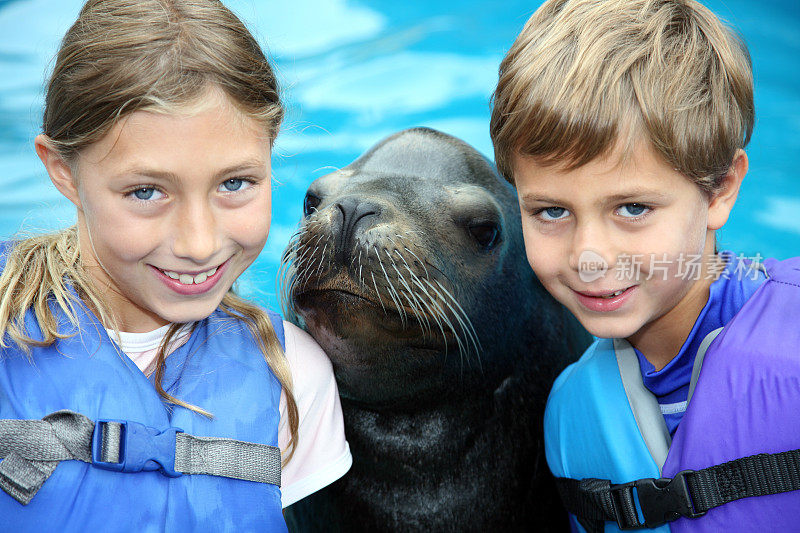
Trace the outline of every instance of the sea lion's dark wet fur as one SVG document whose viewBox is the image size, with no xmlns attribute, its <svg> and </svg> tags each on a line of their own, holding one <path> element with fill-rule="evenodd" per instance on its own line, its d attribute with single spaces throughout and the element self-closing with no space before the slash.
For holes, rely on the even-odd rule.
<svg viewBox="0 0 800 533">
<path fill-rule="evenodd" d="M 560 530 L 568 527 L 544 459 L 542 421 L 546 396 L 556 375 L 584 349 L 590 339 L 575 320 L 542 289 L 526 261 L 515 193 L 487 160 L 462 141 L 433 130 L 421 128 L 403 131 L 381 142 L 348 167 L 318 179 L 310 186 L 303 227 L 287 249 L 285 287 L 289 305 L 331 358 L 340 388 L 346 431 L 354 460 L 352 470 L 339 481 L 290 507 L 287 517 L 295 531 L 405 531 Z"/>
</svg>

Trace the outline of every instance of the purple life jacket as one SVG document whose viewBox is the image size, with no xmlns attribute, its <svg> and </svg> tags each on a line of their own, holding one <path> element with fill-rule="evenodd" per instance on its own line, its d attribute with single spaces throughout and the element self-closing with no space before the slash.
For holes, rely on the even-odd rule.
<svg viewBox="0 0 800 533">
<path fill-rule="evenodd" d="M 675 434 L 661 474 L 670 478 L 683 470 L 698 470 L 755 454 L 784 452 L 800 448 L 800 257 L 784 261 L 767 260 L 764 264 L 770 277 L 747 302 L 710 345 L 703 361 L 699 377 L 685 415 Z M 800 531 L 800 491 L 739 499 L 709 510 L 705 516 L 695 519 L 682 518 L 669 524 L 673 532 L 766 531 Z M 733 471 L 718 480 L 719 490 L 742 495 L 748 482 L 747 473 Z"/>
<path fill-rule="evenodd" d="M 800 257 L 781 262 L 770 260 L 763 262 L 768 277 L 725 326 L 705 336 L 695 361 L 687 411 L 671 440 L 655 397 L 643 386 L 638 359 L 626 340 L 598 339 L 579 361 L 566 369 L 553 385 L 545 415 L 545 446 L 548 462 L 571 518 L 572 531 L 616 531 L 643 526 L 651 530 L 681 532 L 760 531 L 800 531 L 800 489 L 800 461 L 796 458 L 800 443 Z M 680 471 L 698 471 L 730 463 L 702 474 L 709 482 L 687 499 L 680 487 L 686 482 L 675 477 Z M 793 452 L 794 470 L 768 454 Z M 772 467 L 745 471 L 742 464 L 770 460 Z M 709 509 L 705 515 L 666 522 L 674 512 L 689 516 Z M 656 478 L 676 478 L 666 486 L 655 482 Z M 762 485 L 754 481 L 754 473 L 770 480 Z M 749 492 L 767 495 L 745 497 Z"/>
</svg>

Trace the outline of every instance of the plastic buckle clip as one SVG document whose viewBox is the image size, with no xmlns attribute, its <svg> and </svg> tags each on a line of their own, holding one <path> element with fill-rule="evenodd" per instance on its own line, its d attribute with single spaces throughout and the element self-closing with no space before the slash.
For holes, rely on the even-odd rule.
<svg viewBox="0 0 800 533">
<path fill-rule="evenodd" d="M 619 511 L 622 500 L 617 494 L 622 490 L 631 490 L 635 488 L 644 522 L 640 523 L 635 508 L 633 512 L 636 517 L 636 524 L 627 523 L 623 512 L 616 512 L 618 526 L 623 530 L 627 530 L 643 528 L 654 528 L 682 517 L 693 518 L 703 516 L 706 512 L 698 512 L 694 509 L 686 478 L 687 474 L 694 474 L 693 470 L 686 470 L 678 473 L 674 478 L 644 479 L 611 487 L 615 508 Z"/>
<path fill-rule="evenodd" d="M 176 434 L 183 431 L 178 428 L 169 428 L 161 432 L 156 429 L 137 422 L 118 420 L 97 420 L 95 426 L 92 441 L 92 465 L 102 469 L 130 473 L 134 472 L 159 470 L 163 474 L 169 477 L 178 477 L 183 474 L 174 470 L 175 460 Z M 115 423 L 120 424 L 119 450 L 119 462 L 114 462 L 103 461 L 102 447 L 103 443 L 104 427 L 106 423 Z"/>
</svg>

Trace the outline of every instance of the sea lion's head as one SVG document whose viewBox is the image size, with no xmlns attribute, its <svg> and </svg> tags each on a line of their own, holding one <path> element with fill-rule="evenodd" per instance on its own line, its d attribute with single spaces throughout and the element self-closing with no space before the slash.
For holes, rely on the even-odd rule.
<svg viewBox="0 0 800 533">
<path fill-rule="evenodd" d="M 547 344 L 536 337 L 552 335 L 552 301 L 537 282 L 526 261 L 515 192 L 487 159 L 458 139 L 428 128 L 404 130 L 382 141 L 347 167 L 319 178 L 310 185 L 304 203 L 304 220 L 284 254 L 283 297 L 288 312 L 295 313 L 332 360 L 342 397 L 375 406 L 418 403 L 460 391 L 476 382 L 499 381 L 509 373 L 522 350 Z"/>
</svg>

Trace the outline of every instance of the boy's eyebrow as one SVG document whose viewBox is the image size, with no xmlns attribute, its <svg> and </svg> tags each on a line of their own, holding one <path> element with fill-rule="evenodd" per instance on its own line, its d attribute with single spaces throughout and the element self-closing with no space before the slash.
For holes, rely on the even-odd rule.
<svg viewBox="0 0 800 533">
<path fill-rule="evenodd" d="M 639 198 L 642 197 L 646 197 L 651 200 L 664 200 L 668 196 L 660 191 L 649 189 L 634 189 L 623 193 L 620 193 L 603 198 L 602 201 L 611 202 L 616 202 Z"/>
<path fill-rule="evenodd" d="M 619 193 L 604 197 L 598 199 L 596 203 L 601 205 L 607 203 L 612 203 L 645 197 L 649 200 L 654 200 L 658 201 L 667 199 L 667 195 L 659 191 L 650 189 L 633 189 L 623 193 Z M 563 205 L 570 202 L 563 199 L 557 199 L 532 193 L 527 193 L 522 196 L 522 201 L 524 204 L 537 203 L 544 203 L 558 205 Z"/>
<path fill-rule="evenodd" d="M 177 175 L 168 171 L 164 171 L 152 168 L 135 166 L 127 169 L 120 173 L 120 175 L 132 174 L 144 176 L 176 182 L 179 181 Z M 262 160 L 255 159 L 253 160 L 247 160 L 223 169 L 216 173 L 215 177 L 223 177 L 221 176 L 248 170 L 264 168 L 267 164 Z"/>
<path fill-rule="evenodd" d="M 525 204 L 541 202 L 539 203 L 560 204 L 565 203 L 559 200 L 548 197 L 535 194 L 531 193 L 527 193 L 522 196 L 522 200 Z"/>
</svg>

